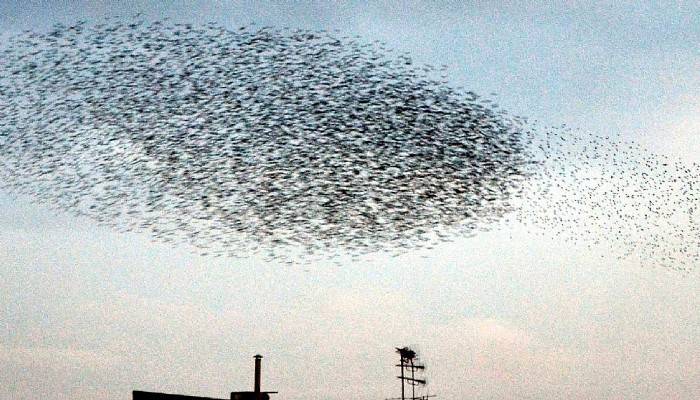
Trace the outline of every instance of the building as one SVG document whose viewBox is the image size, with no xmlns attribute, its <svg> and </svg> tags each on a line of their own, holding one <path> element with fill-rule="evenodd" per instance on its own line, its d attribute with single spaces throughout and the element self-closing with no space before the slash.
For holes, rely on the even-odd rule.
<svg viewBox="0 0 700 400">
<path fill-rule="evenodd" d="M 261 355 L 257 355 L 254 357 L 255 361 L 255 369 L 254 390 L 250 391 L 230 392 L 230 399 L 222 399 L 207 397 L 203 397 L 175 394 L 170 394 L 154 392 L 138 391 L 136 390 L 132 392 L 132 400 L 270 400 L 269 394 L 277 393 L 278 392 L 261 391 Z"/>
</svg>

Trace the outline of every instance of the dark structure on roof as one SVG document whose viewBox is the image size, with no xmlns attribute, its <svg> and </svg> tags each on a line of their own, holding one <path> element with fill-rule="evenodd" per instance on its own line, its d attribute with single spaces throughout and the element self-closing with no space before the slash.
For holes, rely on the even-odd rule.
<svg viewBox="0 0 700 400">
<path fill-rule="evenodd" d="M 133 400 L 227 400 L 218 398 L 184 395 L 142 391 L 133 391 Z M 245 392 L 231 392 L 231 396 L 230 400 L 252 400 L 256 399 L 256 393 L 253 391 L 249 391 Z M 260 392 L 261 400 L 269 400 L 269 393 L 276 393 L 274 392 Z"/>
<path fill-rule="evenodd" d="M 155 392 L 137 391 L 133 391 L 133 400 L 225 400 L 208 397 L 190 396 L 186 395 L 172 394 L 159 393 Z"/>
<path fill-rule="evenodd" d="M 424 379 L 416 379 L 415 374 L 416 370 L 425 371 L 425 365 L 417 364 L 417 353 L 408 347 L 398 348 L 397 346 L 396 352 L 400 354 L 400 364 L 395 366 L 401 368 L 401 375 L 396 377 L 401 380 L 401 397 L 396 399 L 385 399 L 388 400 L 406 400 L 405 389 L 405 384 L 408 383 L 411 387 L 411 400 L 426 400 L 431 397 L 437 397 L 434 395 L 427 395 L 416 397 L 415 391 L 415 387 L 419 385 L 425 386 L 428 382 Z M 405 375 L 407 371 L 410 372 L 410 376 Z"/>
<path fill-rule="evenodd" d="M 230 400 L 270 400 L 269 394 L 278 393 L 275 391 L 261 391 L 261 355 L 255 355 L 255 370 L 254 391 L 247 391 L 231 392 L 230 396 Z M 133 391 L 133 400 L 227 400 L 216 398 L 184 395 L 142 391 Z"/>
</svg>

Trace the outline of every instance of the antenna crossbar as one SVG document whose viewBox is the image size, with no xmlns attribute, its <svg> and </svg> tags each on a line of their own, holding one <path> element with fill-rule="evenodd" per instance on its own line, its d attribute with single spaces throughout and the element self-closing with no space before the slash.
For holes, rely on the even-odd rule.
<svg viewBox="0 0 700 400">
<path fill-rule="evenodd" d="M 425 384 L 427 383 L 426 380 L 423 380 L 409 377 L 405 377 L 397 376 L 397 378 L 407 381 L 411 382 L 415 382 L 419 384 Z"/>
</svg>

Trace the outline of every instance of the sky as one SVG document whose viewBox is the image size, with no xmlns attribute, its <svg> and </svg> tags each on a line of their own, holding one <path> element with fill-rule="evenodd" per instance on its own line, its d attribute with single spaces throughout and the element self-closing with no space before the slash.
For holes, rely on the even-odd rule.
<svg viewBox="0 0 700 400">
<path fill-rule="evenodd" d="M 414 345 L 427 366 L 428 389 L 440 399 L 482 398 L 569 399 L 700 399 L 700 280 L 697 272 L 684 274 L 609 257 L 606 249 L 575 244 L 546 233 L 506 224 L 472 237 L 394 257 L 380 254 L 363 258 L 289 265 L 243 255 L 238 259 L 201 257 L 191 248 L 158 243 L 145 234 L 121 233 L 24 198 L 0 193 L 0 399 L 129 399 L 133 389 L 227 398 L 233 390 L 252 390 L 254 354 L 263 354 L 263 390 L 278 390 L 277 399 L 383 399 L 400 395 L 394 346 Z M 42 2 L 0 1 L 0 38 L 25 29 L 45 30 L 55 23 L 142 12 L 147 18 L 203 23 L 214 21 L 231 28 L 251 24 L 337 30 L 370 41 L 377 39 L 419 61 L 445 66 L 450 84 L 493 97 L 504 109 L 554 126 L 564 123 L 590 133 L 620 135 L 641 144 L 649 152 L 690 163 L 700 160 L 700 7 L 692 2 L 559 2 L 555 3 L 493 2 L 268 2 L 190 1 L 148 2 Z"/>
</svg>

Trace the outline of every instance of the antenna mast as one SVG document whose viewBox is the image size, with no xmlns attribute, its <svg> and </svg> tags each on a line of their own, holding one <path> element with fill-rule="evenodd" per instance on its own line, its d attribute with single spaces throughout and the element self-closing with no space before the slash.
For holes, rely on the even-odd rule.
<svg viewBox="0 0 700 400">
<path fill-rule="evenodd" d="M 399 378 L 401 382 L 401 400 L 406 400 L 405 393 L 405 383 L 408 382 L 412 387 L 412 393 L 411 400 L 417 400 L 415 393 L 415 387 L 418 385 L 426 385 L 426 380 L 415 378 L 415 370 L 424 370 L 426 366 L 422 365 L 416 364 L 417 358 L 416 352 L 407 347 L 402 348 L 396 348 L 396 352 L 400 354 L 400 364 L 396 365 L 396 366 L 401 368 L 401 372 Z M 406 376 L 406 371 L 410 371 L 410 377 Z M 421 398 L 434 397 L 434 396 L 421 396 Z"/>
</svg>

